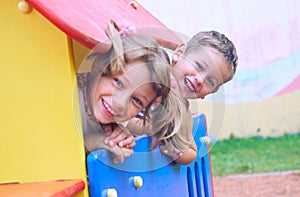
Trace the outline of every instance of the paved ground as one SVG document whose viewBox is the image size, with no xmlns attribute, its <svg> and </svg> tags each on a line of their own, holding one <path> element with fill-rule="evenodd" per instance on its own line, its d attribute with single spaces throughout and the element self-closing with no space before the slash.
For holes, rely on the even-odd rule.
<svg viewBox="0 0 300 197">
<path fill-rule="evenodd" d="M 214 189 L 215 197 L 300 197 L 300 170 L 296 170 L 298 171 L 294 171 L 275 173 L 256 174 L 248 175 L 235 175 L 223 177 L 214 177 Z"/>
</svg>

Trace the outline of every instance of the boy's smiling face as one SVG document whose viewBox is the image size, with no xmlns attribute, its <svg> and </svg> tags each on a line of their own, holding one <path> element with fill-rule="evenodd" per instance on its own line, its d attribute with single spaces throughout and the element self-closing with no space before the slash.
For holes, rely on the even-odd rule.
<svg viewBox="0 0 300 197">
<path fill-rule="evenodd" d="M 199 98 L 204 99 L 206 95 L 213 93 L 217 91 L 219 87 L 231 78 L 232 69 L 226 62 L 223 56 L 219 53 L 207 47 L 205 48 L 203 48 L 192 51 L 187 54 L 183 57 L 183 51 L 175 51 L 172 57 L 172 66 L 175 70 L 176 76 L 180 86 L 184 93 L 184 96 L 188 99 L 195 99 Z"/>
<path fill-rule="evenodd" d="M 111 76 L 105 76 L 99 77 L 92 90 L 90 95 L 93 112 L 96 118 L 100 123 L 105 124 L 115 122 L 120 122 L 128 120 L 134 117 L 152 101 L 156 96 L 156 94 L 153 88 L 151 81 L 150 73 L 145 63 L 141 61 L 134 61 L 126 65 L 124 73 L 119 75 Z"/>
</svg>

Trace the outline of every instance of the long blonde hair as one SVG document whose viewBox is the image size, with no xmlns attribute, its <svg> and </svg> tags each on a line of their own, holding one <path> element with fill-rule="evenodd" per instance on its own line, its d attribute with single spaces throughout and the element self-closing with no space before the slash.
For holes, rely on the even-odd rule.
<svg viewBox="0 0 300 197">
<path fill-rule="evenodd" d="M 172 140 L 172 142 L 175 147 L 183 152 L 190 144 L 190 140 L 185 131 L 191 131 L 191 124 L 186 119 L 187 110 L 185 102 L 182 96 L 177 92 L 171 88 L 171 84 L 170 75 L 172 71 L 169 65 L 169 61 L 167 53 L 163 50 L 153 38 L 149 36 L 138 34 L 122 37 L 119 33 L 120 30 L 114 21 L 111 20 L 108 24 L 107 30 L 106 32 L 112 43 L 112 48 L 107 53 L 103 54 L 95 52 L 90 55 L 95 57 L 92 67 L 92 78 L 96 78 L 100 75 L 105 76 L 111 76 L 123 73 L 126 63 L 136 60 L 141 60 L 146 63 L 151 74 L 152 84 L 157 96 L 145 109 L 145 119 L 149 117 L 152 121 L 151 129 L 155 130 L 156 141 L 153 144 L 152 148 L 156 147 L 161 141 Z M 151 119 L 149 112 L 153 102 L 157 97 L 161 97 L 161 102 L 151 113 Z"/>
</svg>

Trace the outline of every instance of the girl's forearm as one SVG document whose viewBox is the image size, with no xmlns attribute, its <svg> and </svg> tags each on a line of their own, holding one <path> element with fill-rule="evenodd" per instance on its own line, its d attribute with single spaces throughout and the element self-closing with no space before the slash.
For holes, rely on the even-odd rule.
<svg viewBox="0 0 300 197">
<path fill-rule="evenodd" d="M 84 136 L 84 140 L 85 148 L 86 153 L 87 153 L 100 149 L 105 149 L 105 145 L 104 142 L 105 136 L 103 134 L 99 133 L 92 133 Z"/>
</svg>

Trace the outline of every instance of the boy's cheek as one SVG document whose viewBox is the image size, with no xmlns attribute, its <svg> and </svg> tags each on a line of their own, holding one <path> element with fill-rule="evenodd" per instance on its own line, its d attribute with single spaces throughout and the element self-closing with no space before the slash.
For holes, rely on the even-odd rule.
<svg viewBox="0 0 300 197">
<path fill-rule="evenodd" d="M 179 59 L 179 55 L 177 54 L 173 54 L 172 57 L 172 62 L 171 66 L 174 67 L 175 65 L 175 63 L 176 65 Z"/>
</svg>

